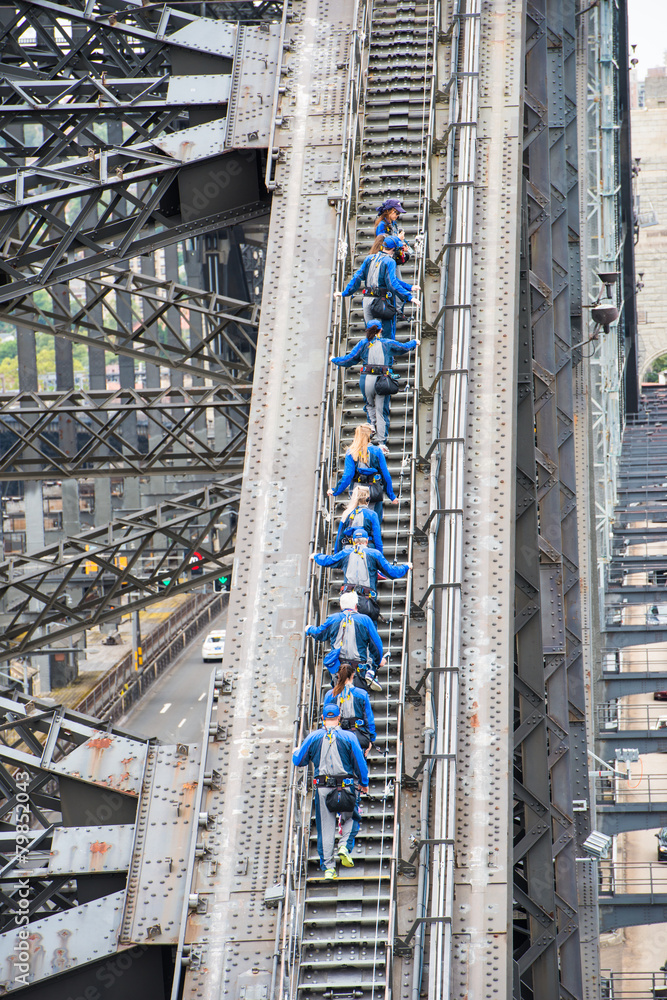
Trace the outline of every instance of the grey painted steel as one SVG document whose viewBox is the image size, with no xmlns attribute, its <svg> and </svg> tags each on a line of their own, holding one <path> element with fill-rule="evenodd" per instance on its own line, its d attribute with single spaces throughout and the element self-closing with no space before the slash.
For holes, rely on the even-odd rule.
<svg viewBox="0 0 667 1000">
<path fill-rule="evenodd" d="M 242 390 L 248 383 L 251 370 L 246 353 L 255 348 L 258 317 L 258 306 L 225 295 L 113 266 L 85 276 L 83 291 L 70 286 L 68 297 L 57 296 L 55 290 L 45 289 L 39 303 L 28 296 L 11 304 L 11 309 L 0 309 L 0 319 L 17 327 L 19 331 L 37 331 L 67 338 L 91 349 L 102 349 L 126 358 L 144 361 L 151 360 L 165 367 L 203 377 Z M 191 313 L 195 315 L 203 327 L 201 333 L 189 330 Z M 27 383 L 20 388 L 38 391 L 36 369 L 33 384 Z M 160 326 L 168 331 L 168 338 L 161 337 Z M 124 296 L 128 309 L 120 309 Z"/>
<path fill-rule="evenodd" d="M 667 893 L 663 892 L 659 894 L 635 894 L 623 893 L 618 895 L 612 903 L 601 899 L 599 903 L 600 923 L 600 932 L 605 933 L 624 927 L 630 926 L 660 924 L 667 923 Z"/>
<path fill-rule="evenodd" d="M 467 428 L 470 444 L 465 453 L 462 490 L 464 511 L 460 687 L 456 805 L 457 831 L 451 996 L 456 997 L 497 995 L 506 998 L 512 993 L 511 918 L 512 902 L 510 810 L 512 761 L 509 737 L 513 707 L 511 697 L 514 647 L 512 568 L 514 564 L 514 486 L 517 455 L 515 436 L 517 397 L 519 243 L 522 99 L 520 75 L 510 69 L 521 64 L 523 48 L 523 5 L 501 2 L 464 6 L 464 18 L 480 9 L 479 108 L 477 119 L 474 211 L 472 233 L 472 293 Z M 462 367 L 454 351 L 452 368 Z M 502 509 L 498 504 L 501 489 L 504 497 Z"/>
<path fill-rule="evenodd" d="M 150 803 L 138 816 L 124 912 L 119 938 L 121 944 L 175 944 L 178 940 L 181 923 L 181 914 L 188 889 L 189 846 L 202 833 L 213 828 L 218 820 L 214 815 L 202 817 L 198 807 L 202 791 L 202 749 L 200 744 L 179 746 L 150 748 L 142 791 L 143 802 Z M 207 906 L 203 897 L 192 902 L 198 911 Z"/>
<path fill-rule="evenodd" d="M 177 939 L 183 907 L 205 908 L 205 900 L 188 899 L 186 874 L 201 831 L 215 823 L 213 816 L 202 816 L 199 803 L 206 778 L 199 744 L 155 747 L 151 742 L 108 726 L 103 730 L 95 720 L 52 704 L 21 697 L 0 697 L 0 815 L 6 828 L 0 847 L 0 927 L 0 955 L 9 993 L 25 984 L 63 975 L 64 982 L 80 983 L 75 977 L 80 967 L 140 945 L 141 952 L 131 952 L 132 961 L 120 960 L 117 966 L 126 976 L 124 989 L 131 995 L 143 978 L 142 964 L 134 960 L 148 948 L 159 949 Z M 29 971 L 16 966 L 17 940 L 23 932 L 19 915 L 27 905 L 30 916 Z M 24 842 L 20 804 L 27 801 L 30 820 L 29 844 Z M 91 970 L 90 981 L 101 981 Z M 16 978 L 25 970 L 28 979 Z M 61 986 L 53 985 L 54 996 Z"/>
<path fill-rule="evenodd" d="M 138 747 L 137 740 L 101 730 L 91 732 L 87 739 L 60 760 L 45 762 L 43 753 L 40 763 L 45 768 L 59 774 L 100 785 L 127 794 L 138 796 L 140 792 L 146 758 L 146 748 L 143 744 Z M 85 732 L 85 727 L 79 727 L 74 723 L 70 723 L 69 731 L 74 733 Z M 3 747 L 0 753 L 6 753 Z"/>
<path fill-rule="evenodd" d="M 516 779 L 514 820 L 515 896 L 514 921 L 515 995 L 520 988 L 542 997 L 583 996 L 578 904 L 582 888 L 577 879 L 576 857 L 591 825 L 589 812 L 573 812 L 573 799 L 589 799 L 578 560 L 572 348 L 580 338 L 581 292 L 579 285 L 579 211 L 577 183 L 575 4 L 544 0 L 526 6 L 524 162 L 524 224 L 522 256 L 522 318 L 520 322 L 518 461 L 516 564 L 516 611 L 517 653 L 514 695 L 520 709 L 514 732 Z"/>
<path fill-rule="evenodd" d="M 636 626 L 628 625 L 616 627 L 608 627 L 604 632 L 609 647 L 619 649 L 649 644 L 667 642 L 667 629 L 655 626 L 640 625 Z"/>
<path fill-rule="evenodd" d="M 76 967 L 88 964 L 117 952 L 117 937 L 122 911 L 124 892 L 117 892 L 99 899 L 76 906 L 64 912 L 30 922 L 30 934 L 34 938 L 29 953 L 29 962 L 18 963 L 20 928 L 0 935 L 0 984 L 5 992 L 11 993 L 33 983 L 37 983 Z"/>
<path fill-rule="evenodd" d="M 0 460 L 0 481 L 119 475 L 197 475 L 206 473 L 217 478 L 242 473 L 245 451 L 247 419 L 251 385 L 239 383 L 232 394 L 220 386 L 209 388 L 173 386 L 152 390 L 123 389 L 103 391 L 70 390 L 65 392 L 0 394 L 0 434 L 5 444 Z M 229 422 L 230 436 L 221 449 L 208 442 L 207 420 L 223 418 Z M 65 421 L 71 441 L 59 441 L 58 428 Z M 143 424 L 141 442 L 137 438 L 136 427 L 138 416 Z"/>
<path fill-rule="evenodd" d="M 656 671 L 637 672 L 629 671 L 617 673 L 603 671 L 600 678 L 604 683 L 605 696 L 609 700 L 634 694 L 645 693 L 667 690 L 667 671 L 654 670 Z"/>
<path fill-rule="evenodd" d="M 353 4 L 343 3 L 331 8 L 316 0 L 303 0 L 292 5 L 284 61 L 289 73 L 289 92 L 281 95 L 275 145 L 282 150 L 276 177 L 281 193 L 274 195 L 249 430 L 248 456 L 239 516 L 236 554 L 223 669 L 229 681 L 221 691 L 213 721 L 215 734 L 206 747 L 206 771 L 226 775 L 224 786 L 207 788 L 201 809 L 219 817 L 214 828 L 201 834 L 202 851 L 193 866 L 191 892 L 208 896 L 207 914 L 190 910 L 176 964 L 184 962 L 183 997 L 220 997 L 225 989 L 236 993 L 247 984 L 261 990 L 270 985 L 277 913 L 263 907 L 264 892 L 282 877 L 282 839 L 275 834 L 284 829 L 289 761 L 299 698 L 299 657 L 312 516 L 317 496 L 311 457 L 317 455 L 331 285 L 331 265 L 335 252 L 335 210 L 327 200 L 333 169 L 340 163 L 346 74 Z"/>
<path fill-rule="evenodd" d="M 134 826 L 129 824 L 120 824 L 113 826 L 85 827 L 61 827 L 54 830 L 48 862 L 48 869 L 50 874 L 78 874 L 104 872 L 129 871 L 134 831 Z"/>
<path fill-rule="evenodd" d="M 619 803 L 611 805 L 601 805 L 598 801 L 597 810 L 597 822 L 596 829 L 610 836 L 615 836 L 629 831 L 655 829 L 659 827 L 667 826 L 667 801 L 661 803 L 657 802 Z"/>
<path fill-rule="evenodd" d="M 233 552 L 233 529 L 219 521 L 225 512 L 238 506 L 239 476 L 189 493 L 135 514 L 114 520 L 104 527 L 92 529 L 25 557 L 16 557 L 0 564 L 0 597 L 7 595 L 10 609 L 1 615 L 0 657 L 6 659 L 44 646 L 39 629 L 49 624 L 51 640 L 76 634 L 84 628 L 117 618 L 120 594 L 127 595 L 123 611 L 137 610 L 160 599 L 161 594 L 181 593 L 192 589 L 191 556 L 196 550 L 203 556 L 203 572 L 194 579 L 198 586 L 229 573 Z M 70 604 L 68 594 L 71 579 L 86 584 L 84 596 Z"/>
<path fill-rule="evenodd" d="M 280 25 L 240 26 L 187 13 L 128 10 L 118 19 L 114 3 L 98 3 L 94 19 L 84 7 L 28 0 L 17 3 L 18 16 L 0 34 L 10 74 L 20 50 L 14 39 L 23 34 L 21 47 L 31 61 L 19 64 L 19 81 L 6 81 L 0 92 L 0 120 L 12 128 L 11 154 L 0 167 L 3 184 L 0 219 L 4 250 L 0 262 L 6 285 L 0 288 L 0 302 L 77 275 L 114 260 L 122 260 L 176 240 L 264 213 L 259 185 L 256 152 L 247 146 L 266 143 L 279 54 Z M 49 103 L 67 104 L 68 99 L 90 101 L 88 110 L 72 111 L 64 123 L 49 114 Z M 233 151 L 226 152 L 227 113 L 235 119 L 239 111 L 246 130 L 232 132 Z M 147 77 L 143 91 L 135 92 L 114 82 L 120 77 Z M 71 82 L 84 66 L 90 75 L 83 86 Z M 38 85 L 47 77 L 56 92 L 43 96 Z M 41 145 L 31 146 L 34 123 L 40 125 Z M 215 103 L 215 111 L 199 118 L 197 108 Z M 126 129 L 120 142 L 111 138 L 120 122 Z M 135 107 L 136 97 L 151 97 L 148 108 Z M 151 46 L 146 56 L 139 55 L 142 42 Z M 35 23 L 40 25 L 33 43 L 30 36 Z M 248 50 L 254 52 L 257 60 L 243 58 Z M 79 24 L 86 37 L 75 38 Z M 175 91 L 187 87 L 187 98 Z M 215 87 L 221 75 L 227 83 Z M 161 97 L 163 108 L 153 105 Z"/>
<path fill-rule="evenodd" d="M 660 586 L 656 584 L 649 586 L 630 585 L 626 586 L 608 585 L 605 592 L 614 603 L 608 603 L 606 607 L 607 612 L 619 610 L 628 605 L 632 606 L 636 605 L 649 607 L 654 604 L 659 604 L 667 602 L 667 586 Z"/>
</svg>

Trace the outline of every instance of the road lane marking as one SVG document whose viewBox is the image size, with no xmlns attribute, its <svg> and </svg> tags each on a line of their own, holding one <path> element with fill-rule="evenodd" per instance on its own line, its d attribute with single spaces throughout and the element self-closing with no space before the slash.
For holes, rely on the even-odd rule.
<svg viewBox="0 0 667 1000">
<path fill-rule="evenodd" d="M 177 728 L 181 728 L 184 723 L 186 722 L 186 718 L 183 718 L 179 723 Z"/>
<path fill-rule="evenodd" d="M 201 702 L 206 696 L 206 692 L 204 692 L 199 696 L 198 701 L 199 702 Z"/>
<path fill-rule="evenodd" d="M 160 711 L 160 714 L 164 714 L 170 708 L 172 703 L 165 703 L 163 707 Z"/>
</svg>

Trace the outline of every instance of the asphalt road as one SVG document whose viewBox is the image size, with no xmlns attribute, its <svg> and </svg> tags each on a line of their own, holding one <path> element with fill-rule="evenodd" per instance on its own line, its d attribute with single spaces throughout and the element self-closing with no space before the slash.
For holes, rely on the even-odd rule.
<svg viewBox="0 0 667 1000">
<path fill-rule="evenodd" d="M 220 667 L 219 663 L 203 663 L 201 655 L 201 646 L 208 632 L 201 632 L 148 691 L 140 702 L 118 722 L 118 726 L 134 734 L 146 737 L 156 737 L 165 744 L 184 743 L 200 743 L 203 739 L 205 715 L 211 673 Z M 227 609 L 210 626 L 209 631 L 216 627 L 226 627 Z"/>
</svg>

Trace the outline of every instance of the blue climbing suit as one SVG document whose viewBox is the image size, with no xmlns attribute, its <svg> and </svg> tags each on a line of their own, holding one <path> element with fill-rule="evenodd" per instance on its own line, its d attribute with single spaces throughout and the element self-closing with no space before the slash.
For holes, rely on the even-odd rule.
<svg viewBox="0 0 667 1000">
<path fill-rule="evenodd" d="M 385 370 L 392 368 L 395 355 L 408 353 L 418 347 L 416 339 L 403 343 L 376 336 L 371 340 L 365 338 L 357 343 L 350 353 L 344 356 L 332 359 L 334 364 L 347 368 L 355 364 L 361 364 L 360 388 L 364 398 L 364 408 L 368 421 L 376 430 L 380 445 L 386 445 L 389 431 L 390 413 L 390 395 L 377 396 L 375 390 L 378 375 L 383 374 Z"/>
<path fill-rule="evenodd" d="M 391 304 L 396 305 L 396 296 L 402 302 L 412 300 L 411 286 L 397 276 L 395 260 L 388 254 L 381 251 L 376 254 L 367 256 L 350 280 L 342 293 L 343 298 L 349 296 L 363 286 L 378 295 L 365 294 L 363 301 L 364 319 L 367 325 L 377 321 L 371 312 L 372 300 L 377 297 L 386 297 Z M 383 336 L 388 339 L 395 339 L 396 316 L 389 320 L 381 320 Z"/>
<path fill-rule="evenodd" d="M 370 592 L 371 596 L 376 597 L 377 593 L 377 576 L 379 571 L 391 579 L 400 579 L 407 575 L 409 568 L 409 564 L 390 564 L 382 553 L 374 549 L 363 546 L 354 545 L 332 555 L 320 554 L 315 554 L 315 562 L 321 566 L 338 566 L 344 571 L 344 583 Z"/>
<path fill-rule="evenodd" d="M 354 529 L 360 527 L 367 531 L 372 547 L 383 553 L 383 546 L 380 529 L 380 522 L 376 512 L 368 507 L 356 507 L 346 518 L 340 520 L 334 548 L 334 552 L 339 552 L 344 546 L 352 544 L 352 533 Z"/>
<path fill-rule="evenodd" d="M 346 685 L 340 693 L 335 696 L 332 690 L 328 691 L 324 699 L 323 708 L 332 702 L 339 705 L 341 724 L 345 719 L 351 733 L 357 730 L 369 735 L 371 743 L 375 743 L 376 735 L 374 716 L 368 692 L 360 687 Z"/>
<path fill-rule="evenodd" d="M 331 777 L 355 777 L 361 786 L 368 786 L 369 775 L 366 761 L 357 739 L 352 732 L 343 730 L 337 727 L 330 729 L 323 727 L 307 737 L 301 746 L 292 754 L 294 766 L 306 766 L 312 761 L 316 778 L 325 775 Z M 317 844 L 321 870 L 335 866 L 334 849 L 336 824 L 335 815 L 329 812 L 326 805 L 326 798 L 330 790 L 324 786 L 316 789 L 314 797 L 317 832 Z M 342 831 L 341 840 L 347 844 L 353 842 L 359 827 L 354 818 L 354 813 L 341 813 Z"/>
<path fill-rule="evenodd" d="M 329 641 L 331 647 L 323 661 L 332 678 L 337 674 L 341 662 L 364 664 L 370 663 L 373 669 L 377 670 L 383 657 L 383 645 L 374 623 L 368 616 L 352 611 L 342 611 L 331 615 L 320 625 L 310 627 L 305 631 L 307 635 L 321 642 Z"/>
<path fill-rule="evenodd" d="M 348 489 L 352 490 L 355 483 L 360 482 L 364 485 L 369 485 L 371 481 L 383 484 L 384 490 L 390 500 L 396 499 L 385 458 L 379 447 L 368 445 L 368 462 L 360 461 L 356 462 L 350 453 L 346 455 L 342 478 L 332 492 L 335 497 Z M 382 522 L 382 499 L 374 503 L 374 510 L 380 522 Z"/>
</svg>

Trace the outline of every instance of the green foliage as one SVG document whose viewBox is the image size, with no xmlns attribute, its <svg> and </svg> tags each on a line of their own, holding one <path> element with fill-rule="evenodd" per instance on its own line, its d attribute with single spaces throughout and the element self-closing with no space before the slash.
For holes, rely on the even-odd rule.
<svg viewBox="0 0 667 1000">
<path fill-rule="evenodd" d="M 0 341 L 0 361 L 17 357 L 17 342 L 15 339 Z"/>
<path fill-rule="evenodd" d="M 16 357 L 4 357 L 0 363 L 0 386 L 4 386 L 4 391 L 18 389 L 18 361 Z"/>
<path fill-rule="evenodd" d="M 643 382 L 657 383 L 659 379 L 658 377 L 660 372 L 667 370 L 667 352 L 654 359 L 649 369 L 644 374 Z"/>
</svg>

